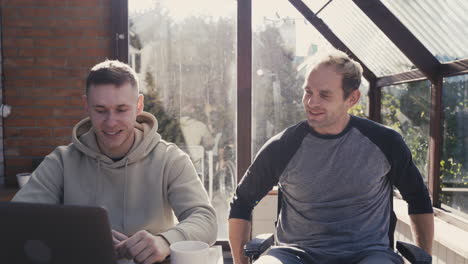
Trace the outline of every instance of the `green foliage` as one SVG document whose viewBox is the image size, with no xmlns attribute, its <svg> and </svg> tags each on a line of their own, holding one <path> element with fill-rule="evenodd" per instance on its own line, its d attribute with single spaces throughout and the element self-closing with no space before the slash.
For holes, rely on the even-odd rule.
<svg viewBox="0 0 468 264">
<path fill-rule="evenodd" d="M 455 162 L 453 158 L 449 158 L 446 160 L 441 160 L 440 163 L 441 169 L 440 167 L 441 175 L 449 175 L 454 179 L 458 178 L 462 176 L 462 165 L 459 163 Z M 464 182 L 463 185 L 468 185 L 468 182 Z M 465 180 L 468 179 L 468 176 L 464 176 Z M 441 178 L 443 181 L 445 177 L 441 176 Z"/>
<path fill-rule="evenodd" d="M 423 175 L 427 176 L 427 169 L 429 129 L 429 116 L 423 113 L 429 112 L 430 106 L 429 102 L 430 96 L 429 83 L 424 81 L 415 83 L 405 84 L 394 86 L 384 88 L 382 92 L 382 119 L 384 124 L 392 128 L 401 134 L 404 138 L 406 143 L 411 151 L 415 165 L 417 166 Z"/>
<path fill-rule="evenodd" d="M 274 25 L 267 25 L 266 27 L 254 33 L 253 38 L 254 49 L 253 66 L 253 110 L 255 117 L 254 127 L 255 133 L 253 148 L 254 153 L 273 135 L 278 133 L 287 127 L 296 123 L 305 118 L 302 105 L 302 87 L 304 79 L 297 71 L 298 61 L 295 61 L 295 55 L 290 47 L 288 47 L 279 27 Z M 294 29 L 287 29 L 288 25 L 282 25 L 286 27 L 285 32 Z"/>
<path fill-rule="evenodd" d="M 355 116 L 361 117 L 363 118 L 367 118 L 366 109 L 366 105 L 365 105 L 361 103 L 357 104 L 348 111 L 351 114 Z"/>
<path fill-rule="evenodd" d="M 144 109 L 148 112 L 154 114 L 158 122 L 158 131 L 163 139 L 169 142 L 172 142 L 178 145 L 182 145 L 185 144 L 185 140 L 182 131 L 180 127 L 179 121 L 176 117 L 168 115 L 164 109 L 161 101 L 157 92 L 153 77 L 151 72 L 146 72 L 145 81 L 146 86 L 148 90 L 145 95 L 144 102 Z"/>
<path fill-rule="evenodd" d="M 466 77 L 452 77 L 443 83 L 443 109 L 444 119 L 443 147 L 441 163 L 441 182 L 448 187 L 468 187 L 468 182 L 467 153 L 468 142 L 466 139 L 468 116 L 466 109 L 468 109 L 468 96 L 467 92 L 468 82 Z"/>
<path fill-rule="evenodd" d="M 142 50 L 142 60 L 150 60 L 149 66 L 143 66 L 142 72 L 145 80 L 141 83 L 142 89 L 145 93 L 145 110 L 154 114 L 159 122 L 159 131 L 164 139 L 179 144 L 184 142 L 178 119 L 180 116 L 189 115 L 211 127 L 214 134 L 222 132 L 221 143 L 230 144 L 234 143 L 235 102 L 232 98 L 235 64 L 233 63 L 235 54 L 235 21 L 227 18 L 215 18 L 207 16 L 192 16 L 179 20 L 174 20 L 160 4 L 156 4 L 155 8 L 131 18 L 129 26 L 132 47 Z"/>
<path fill-rule="evenodd" d="M 430 110 L 430 93 L 429 91 L 430 83 L 426 82 L 418 82 L 383 88 L 382 98 L 382 118 L 385 124 L 393 128 L 402 134 L 413 155 L 413 159 L 418 168 L 423 171 L 426 166 L 428 155 L 427 156 L 429 134 Z M 452 77 L 450 81 L 444 82 L 443 89 L 443 136 L 442 155 L 440 163 L 440 176 L 441 188 L 449 187 L 468 188 L 468 175 L 466 166 L 467 162 L 467 145 L 466 125 L 468 117 L 465 109 L 468 109 L 467 94 L 467 78 Z M 442 192 L 439 197 L 443 203 L 453 206 L 460 206 L 456 201 L 452 193 L 448 192 Z"/>
</svg>

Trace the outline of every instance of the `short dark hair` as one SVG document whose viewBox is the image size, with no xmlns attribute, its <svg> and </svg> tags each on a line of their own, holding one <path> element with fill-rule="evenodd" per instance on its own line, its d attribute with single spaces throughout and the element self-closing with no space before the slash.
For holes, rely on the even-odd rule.
<svg viewBox="0 0 468 264">
<path fill-rule="evenodd" d="M 124 63 L 117 60 L 107 60 L 94 66 L 91 70 L 87 78 L 86 83 L 86 95 L 88 95 L 89 91 L 91 85 L 112 84 L 116 85 L 118 87 L 128 82 L 131 86 L 135 88 L 139 91 L 138 80 L 136 73 L 130 66 Z"/>
</svg>

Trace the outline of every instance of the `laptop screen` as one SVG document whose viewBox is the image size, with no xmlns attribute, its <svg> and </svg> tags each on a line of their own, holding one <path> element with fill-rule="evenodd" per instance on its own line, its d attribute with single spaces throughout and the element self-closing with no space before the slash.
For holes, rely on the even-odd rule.
<svg viewBox="0 0 468 264">
<path fill-rule="evenodd" d="M 72 264 L 76 263 L 99 264 L 116 264 L 110 226 L 106 210 L 98 207 L 25 203 L 5 202 L 0 204 L 0 263 L 27 264 L 31 263 L 58 264 Z"/>
</svg>

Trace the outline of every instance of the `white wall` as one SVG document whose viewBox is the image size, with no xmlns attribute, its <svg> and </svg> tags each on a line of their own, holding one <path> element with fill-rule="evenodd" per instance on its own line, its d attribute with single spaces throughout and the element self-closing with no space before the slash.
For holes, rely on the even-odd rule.
<svg viewBox="0 0 468 264">
<path fill-rule="evenodd" d="M 253 214 L 252 237 L 254 237 L 259 234 L 266 233 L 274 233 L 275 229 L 275 225 L 277 210 L 277 195 L 266 195 L 261 201 L 255 208 Z"/>
<path fill-rule="evenodd" d="M 435 219 L 435 235 L 433 245 L 433 264 L 468 264 L 468 231 L 463 230 L 443 220 L 436 216 Z M 398 219 L 395 235 L 395 240 L 406 242 L 413 244 L 415 244 L 411 231 L 410 224 L 410 219 L 407 213 L 407 203 L 399 199 L 394 199 L 394 210 L 399 220 Z"/>
</svg>

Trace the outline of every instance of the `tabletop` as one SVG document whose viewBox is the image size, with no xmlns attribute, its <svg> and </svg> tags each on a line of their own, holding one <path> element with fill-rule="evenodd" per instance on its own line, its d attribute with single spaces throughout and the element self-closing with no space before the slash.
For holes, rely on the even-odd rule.
<svg viewBox="0 0 468 264">
<path fill-rule="evenodd" d="M 16 193 L 19 190 L 16 188 L 7 188 L 3 186 L 0 186 L 0 200 L 1 202 L 10 201 Z"/>
</svg>

